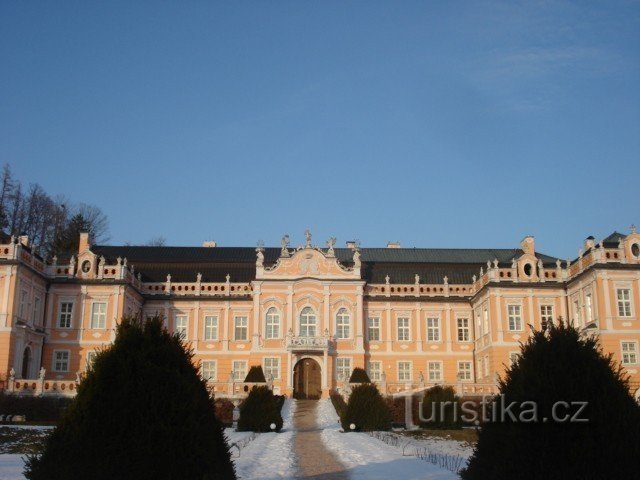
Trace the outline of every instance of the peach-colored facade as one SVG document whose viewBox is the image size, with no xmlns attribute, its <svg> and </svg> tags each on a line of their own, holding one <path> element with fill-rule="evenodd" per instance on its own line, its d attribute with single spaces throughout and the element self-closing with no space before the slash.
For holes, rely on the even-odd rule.
<svg viewBox="0 0 640 480">
<path fill-rule="evenodd" d="M 640 235 L 633 230 L 628 236 L 615 233 L 598 243 L 588 238 L 577 259 L 568 263 L 536 252 L 533 237 L 526 237 L 518 249 L 361 249 L 353 244 L 338 250 L 331 239 L 324 248 L 313 247 L 309 233 L 305 244 L 292 249 L 284 238 L 281 248 L 165 247 L 91 246 L 83 234 L 78 254 L 65 261 L 46 264 L 34 253 L 25 237 L 0 246 L 0 366 L 4 387 L 10 391 L 39 394 L 71 394 L 93 351 L 112 342 L 117 321 L 124 315 L 163 315 L 169 329 L 181 331 L 192 347 L 205 377 L 218 396 L 242 395 L 244 376 L 251 365 L 262 365 L 277 392 L 293 395 L 296 385 L 295 366 L 300 360 L 313 359 L 320 370 L 321 395 L 347 387 L 345 379 L 354 367 L 364 367 L 387 394 L 437 384 L 451 384 L 464 393 L 495 392 L 496 379 L 530 333 L 529 324 L 539 329 L 544 319 L 570 318 L 589 334 L 598 333 L 603 350 L 612 353 L 630 375 L 632 392 L 637 395 L 640 384 Z"/>
</svg>

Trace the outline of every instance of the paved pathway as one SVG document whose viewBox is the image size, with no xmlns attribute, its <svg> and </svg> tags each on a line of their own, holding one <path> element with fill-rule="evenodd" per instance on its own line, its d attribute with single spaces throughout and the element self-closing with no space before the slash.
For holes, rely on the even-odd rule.
<svg viewBox="0 0 640 480">
<path fill-rule="evenodd" d="M 304 479 L 331 480 L 348 480 L 349 477 L 343 464 L 324 445 L 321 438 L 321 429 L 317 427 L 316 416 L 316 411 L 318 407 L 318 401 L 310 400 L 297 400 L 295 404 L 294 419 L 294 427 L 295 431 L 294 446 L 295 455 L 298 461 L 298 474 L 297 478 Z"/>
</svg>

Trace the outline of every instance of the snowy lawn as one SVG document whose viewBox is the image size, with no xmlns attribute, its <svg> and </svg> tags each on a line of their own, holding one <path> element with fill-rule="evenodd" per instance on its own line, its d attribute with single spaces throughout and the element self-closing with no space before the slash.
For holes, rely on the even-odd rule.
<svg viewBox="0 0 640 480">
<path fill-rule="evenodd" d="M 323 428 L 322 437 L 325 444 L 347 468 L 351 480 L 365 479 L 370 480 L 386 480 L 392 478 L 431 480 L 455 480 L 459 479 L 458 475 L 447 470 L 412 456 L 403 456 L 402 448 L 389 445 L 364 433 L 342 433 L 337 414 L 330 400 L 321 400 L 318 409 L 318 425 Z M 444 453 L 458 453 L 458 445 L 449 446 L 447 439 L 442 442 L 438 442 L 438 448 Z"/>
</svg>

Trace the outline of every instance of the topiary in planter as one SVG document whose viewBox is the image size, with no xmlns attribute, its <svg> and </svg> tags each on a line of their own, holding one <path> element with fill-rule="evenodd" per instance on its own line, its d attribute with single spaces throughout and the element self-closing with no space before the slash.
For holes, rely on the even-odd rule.
<svg viewBox="0 0 640 480">
<path fill-rule="evenodd" d="M 388 406 L 375 385 L 366 383 L 357 386 L 352 391 L 350 396 L 344 413 L 341 417 L 341 424 L 345 432 L 351 431 L 350 425 L 354 423 L 356 431 L 368 431 L 389 430 L 391 426 L 391 419 Z"/>
<path fill-rule="evenodd" d="M 250 370 L 245 378 L 244 382 L 249 383 L 266 383 L 266 378 L 263 371 L 262 367 L 258 365 L 259 366 L 251 366 Z"/>
<path fill-rule="evenodd" d="M 422 402 L 422 413 L 420 421 L 420 426 L 424 428 L 449 429 L 455 429 L 462 428 L 462 413 L 459 401 L 456 397 L 454 388 L 449 386 L 445 387 L 439 385 L 429 389 L 426 393 Z"/>
<path fill-rule="evenodd" d="M 237 428 L 238 431 L 268 432 L 272 431 L 270 427 L 272 423 L 276 425 L 275 431 L 280 431 L 283 424 L 283 420 L 280 411 L 281 403 L 267 386 L 254 386 L 249 393 L 248 397 L 244 400 L 240 407 L 240 415 Z"/>
<path fill-rule="evenodd" d="M 352 371 L 351 377 L 350 375 L 349 383 L 371 383 L 371 382 L 367 373 L 363 368 L 357 367 Z"/>
<path fill-rule="evenodd" d="M 520 357 L 507 371 L 505 377 L 499 383 L 501 397 L 492 410 L 496 421 L 486 421 L 480 431 L 478 443 L 466 469 L 460 474 L 464 480 L 489 479 L 497 480 L 570 479 L 614 479 L 637 478 L 640 455 L 640 408 L 630 394 L 627 378 L 611 356 L 604 356 L 596 338 L 583 336 L 580 331 L 571 325 L 561 322 L 557 325 L 550 325 L 547 331 L 535 331 L 522 348 Z M 583 411 L 581 405 L 573 402 L 589 402 Z M 532 410 L 532 405 L 536 406 L 537 414 L 525 413 Z M 516 416 L 515 421 L 508 412 Z"/>
<path fill-rule="evenodd" d="M 214 405 L 192 359 L 192 351 L 186 348 L 179 336 L 168 333 L 163 327 L 162 320 L 158 317 L 143 322 L 132 318 L 124 318 L 118 327 L 114 344 L 97 354 L 94 364 L 78 387 L 77 396 L 65 412 L 60 422 L 46 441 L 41 455 L 28 458 L 25 477 L 31 480 L 66 480 L 74 478 L 90 478 L 94 480 L 135 479 L 151 478 L 164 480 L 181 479 L 199 480 L 208 479 L 236 479 L 233 466 L 220 422 L 216 419 Z"/>
</svg>

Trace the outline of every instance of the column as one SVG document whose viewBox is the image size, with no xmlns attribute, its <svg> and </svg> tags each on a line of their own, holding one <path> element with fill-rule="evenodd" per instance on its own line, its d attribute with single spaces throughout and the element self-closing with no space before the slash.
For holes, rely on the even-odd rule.
<svg viewBox="0 0 640 480">
<path fill-rule="evenodd" d="M 261 291 L 260 288 L 260 284 L 254 283 L 253 296 L 253 325 L 252 346 L 252 350 L 256 351 L 259 347 L 260 333 L 260 295 Z"/>
<path fill-rule="evenodd" d="M 356 325 L 356 351 L 360 352 L 360 353 L 364 352 L 363 335 L 363 285 L 359 285 L 357 288 Z"/>
<path fill-rule="evenodd" d="M 224 313 L 223 332 L 223 338 L 222 351 L 229 351 L 229 318 L 230 302 L 226 300 L 225 305 Z"/>
</svg>

